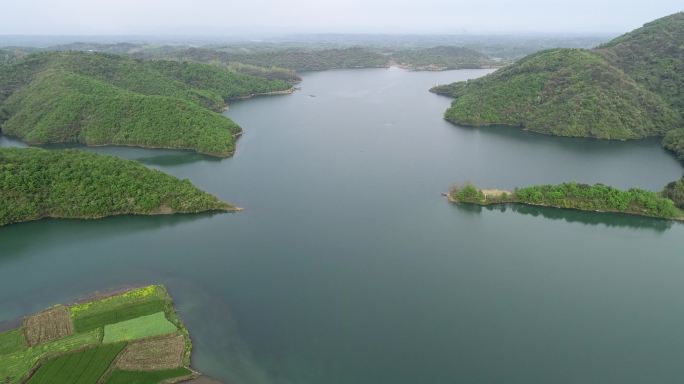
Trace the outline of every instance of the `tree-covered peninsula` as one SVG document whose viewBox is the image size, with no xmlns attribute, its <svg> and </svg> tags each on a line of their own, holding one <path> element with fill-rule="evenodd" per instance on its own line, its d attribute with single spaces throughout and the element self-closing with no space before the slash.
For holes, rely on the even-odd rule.
<svg viewBox="0 0 684 384">
<path fill-rule="evenodd" d="M 180 180 L 163 172 L 147 168 L 138 162 L 76 150 L 47 150 L 36 148 L 0 148 L 0 226 L 9 224 L 46 218 L 82 218 L 86 219 L 117 215 L 145 215 L 218 211 L 232 211 L 238 209 L 197 188 L 187 180 Z"/>
<path fill-rule="evenodd" d="M 684 126 L 684 13 L 680 12 L 651 22 L 638 29 L 591 50 L 577 49 L 556 49 L 538 52 L 482 78 L 433 88 L 433 92 L 455 97 L 452 106 L 445 112 L 445 118 L 456 124 L 477 126 L 488 125 L 515 125 L 535 132 L 563 136 L 590 137 L 605 139 L 635 139 L 650 136 L 662 136 Z M 663 145 L 682 155 L 682 132 L 669 135 Z"/>
<path fill-rule="evenodd" d="M 451 202 L 485 205 L 512 203 L 588 211 L 621 213 L 652 217 L 675 220 L 684 220 L 684 179 L 671 183 L 660 193 L 653 192 L 635 188 L 625 191 L 601 184 L 590 185 L 577 183 L 565 183 L 557 185 L 543 185 L 518 188 L 512 191 L 493 189 L 480 189 L 470 184 L 453 187 L 449 192 L 447 196 Z"/>
<path fill-rule="evenodd" d="M 291 89 L 291 82 L 274 80 L 243 74 L 213 65 L 173 61 L 143 61 L 116 55 L 81 52 L 47 52 L 30 55 L 12 64 L 0 66 L 0 127 L 4 134 L 18 137 L 30 144 L 67 143 L 79 143 L 87 145 L 123 145 L 156 148 L 188 149 L 213 156 L 229 156 L 234 152 L 236 136 L 241 133 L 240 127 L 220 114 L 227 100 L 261 94 L 285 92 Z"/>
</svg>

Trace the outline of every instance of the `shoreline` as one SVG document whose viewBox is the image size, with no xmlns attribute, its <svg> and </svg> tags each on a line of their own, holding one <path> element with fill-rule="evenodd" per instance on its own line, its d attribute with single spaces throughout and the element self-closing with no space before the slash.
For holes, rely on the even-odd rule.
<svg viewBox="0 0 684 384">
<path fill-rule="evenodd" d="M 248 95 L 229 98 L 227 101 L 234 101 L 245 100 L 257 97 L 265 96 L 269 96 L 286 95 L 294 93 L 298 89 L 293 86 L 285 90 L 277 91 L 273 91 L 258 93 L 252 93 Z M 224 107 L 226 111 L 229 106 L 228 104 Z"/>
<path fill-rule="evenodd" d="M 416 72 L 441 72 L 455 70 L 469 70 L 492 69 L 499 69 L 504 67 L 506 65 L 498 66 L 484 66 L 486 65 L 479 66 L 475 65 L 471 66 L 463 65 L 465 66 L 445 66 L 433 64 L 423 65 L 416 65 L 401 63 L 393 63 L 391 66 L 399 68 L 407 71 Z"/>
<path fill-rule="evenodd" d="M 680 222 L 684 223 L 684 216 L 666 217 L 650 215 L 638 212 L 630 211 L 608 210 L 594 210 L 571 207 L 564 207 L 555 205 L 540 203 L 535 203 L 519 201 L 514 199 L 477 202 L 473 201 L 461 201 L 454 197 L 452 191 L 441 194 L 446 197 L 447 201 L 453 204 L 463 204 L 474 205 L 483 207 L 499 205 L 505 205 L 509 204 L 516 205 L 523 205 L 536 207 L 551 208 L 563 210 L 571 210 L 592 213 L 600 213 L 619 214 L 643 217 L 661 220 Z M 508 193 L 509 196 L 513 193 L 510 191 L 501 191 Z M 482 192 L 489 190 L 477 189 Z"/>
<path fill-rule="evenodd" d="M 120 212 L 98 216 L 80 217 L 73 217 L 59 216 L 45 215 L 35 218 L 3 224 L 0 228 L 18 224 L 27 223 L 51 219 L 60 220 L 82 220 L 87 221 L 104 219 L 109 217 L 136 216 L 164 216 L 183 215 L 206 214 L 235 213 L 246 210 L 244 208 L 233 206 L 230 208 L 218 208 L 201 211 L 168 211 L 160 210 L 149 213 L 142 213 Z"/>
<path fill-rule="evenodd" d="M 0 132 L 0 136 L 4 136 L 27 145 L 27 147 L 36 147 L 46 149 L 52 149 L 48 146 L 66 146 L 63 148 L 56 148 L 59 149 L 76 149 L 79 147 L 88 147 L 92 148 L 107 147 L 121 147 L 147 149 L 156 149 L 180 151 L 193 152 L 202 155 L 222 159 L 232 157 L 236 152 L 235 146 L 231 151 L 225 152 L 207 152 L 201 151 L 195 148 L 181 147 L 149 146 L 151 145 L 137 144 L 115 143 L 94 144 L 90 143 L 74 142 L 52 143 L 33 143 L 25 141 L 23 138 L 16 136 Z M 240 131 L 232 134 L 232 138 L 239 138 L 244 132 L 240 126 Z"/>
</svg>

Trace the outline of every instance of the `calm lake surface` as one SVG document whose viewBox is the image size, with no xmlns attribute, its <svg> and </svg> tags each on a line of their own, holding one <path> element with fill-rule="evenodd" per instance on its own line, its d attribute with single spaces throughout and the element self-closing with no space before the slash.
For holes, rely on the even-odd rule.
<svg viewBox="0 0 684 384">
<path fill-rule="evenodd" d="M 681 383 L 684 378 L 684 224 L 628 216 L 533 208 L 486 209 L 449 205 L 441 195 L 451 184 L 471 181 L 485 187 L 511 187 L 571 180 L 656 190 L 682 175 L 682 165 L 658 146 L 658 140 L 615 142 L 547 137 L 509 128 L 476 129 L 453 126 L 441 119 L 451 100 L 426 92 L 432 85 L 481 76 L 488 71 L 410 72 L 394 69 L 333 71 L 305 74 L 300 90 L 293 95 L 253 99 L 232 104 L 227 114 L 246 129 L 234 158 L 217 160 L 190 153 L 122 148 L 100 148 L 95 151 L 133 159 L 183 178 L 247 210 L 237 214 L 155 217 L 118 217 L 95 221 L 49 220 L 0 228 L 0 320 L 13 319 L 53 304 L 72 301 L 93 291 L 147 283 L 166 283 L 195 343 L 194 367 L 229 383 L 381 384 L 385 383 Z M 2 145 L 16 145 L 15 141 L 0 137 Z"/>
</svg>

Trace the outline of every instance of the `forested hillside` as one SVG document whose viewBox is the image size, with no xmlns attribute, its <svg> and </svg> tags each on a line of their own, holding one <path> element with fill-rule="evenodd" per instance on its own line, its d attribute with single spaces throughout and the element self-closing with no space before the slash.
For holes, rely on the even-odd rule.
<svg viewBox="0 0 684 384">
<path fill-rule="evenodd" d="M 292 83 L 236 73 L 227 69 L 205 64 L 168 61 L 142 61 L 117 55 L 77 52 L 48 52 L 31 55 L 16 63 L 0 67 L 0 122 L 3 133 L 21 138 L 31 144 L 64 143 L 80 143 L 88 145 L 128 145 L 161 148 L 191 149 L 214 156 L 228 156 L 234 152 L 235 137 L 241 130 L 236 124 L 218 113 L 223 109 L 227 100 L 263 93 L 285 91 L 291 88 Z"/>
<path fill-rule="evenodd" d="M 8 224 L 45 218 L 97 218 L 114 215 L 131 214 L 161 214 L 235 210 L 233 206 L 219 200 L 214 196 L 199 190 L 187 180 L 181 180 L 156 170 L 149 169 L 137 162 L 75 150 L 47 150 L 35 148 L 0 148 L 0 226 Z"/>
<path fill-rule="evenodd" d="M 433 92 L 453 96 L 455 100 L 445 114 L 446 119 L 456 124 L 473 125 L 514 125 L 542 133 L 564 136 L 593 137 L 607 139 L 630 139 L 663 135 L 683 127 L 684 103 L 684 13 L 680 12 L 647 24 L 643 27 L 592 50 L 558 49 L 536 53 L 480 79 L 433 88 Z M 664 144 L 667 148 L 677 151 L 682 156 L 683 136 L 681 132 L 667 134 Z"/>
</svg>

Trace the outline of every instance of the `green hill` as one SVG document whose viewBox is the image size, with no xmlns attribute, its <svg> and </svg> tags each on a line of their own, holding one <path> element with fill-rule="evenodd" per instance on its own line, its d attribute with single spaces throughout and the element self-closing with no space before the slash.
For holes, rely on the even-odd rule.
<svg viewBox="0 0 684 384">
<path fill-rule="evenodd" d="M 214 196 L 201 191 L 186 180 L 181 180 L 156 170 L 149 169 L 134 161 L 125 160 L 111 156 L 103 156 L 76 150 L 47 150 L 35 148 L 0 148 L 0 226 L 8 224 L 45 218 L 97 218 L 114 215 L 133 214 L 149 215 L 153 214 L 192 213 L 208 211 L 228 211 L 236 208 L 219 200 Z"/>
<path fill-rule="evenodd" d="M 647 23 L 643 27 L 621 36 L 595 49 L 596 52 L 602 55 L 613 65 L 621 69 L 638 83 L 661 96 L 673 109 L 684 116 L 684 11 L 679 13 Z"/>
<path fill-rule="evenodd" d="M 449 46 L 437 46 L 435 47 L 416 49 L 408 49 L 397 51 L 391 55 L 392 60 L 399 64 L 400 66 L 415 70 L 440 70 L 453 69 L 484 68 L 498 64 L 484 54 L 470 48 Z"/>
<path fill-rule="evenodd" d="M 456 124 L 471 125 L 516 125 L 536 132 L 562 136 L 592 137 L 606 139 L 633 139 L 651 136 L 661 136 L 672 130 L 682 127 L 684 78 L 682 74 L 684 69 L 684 13 L 678 13 L 655 21 L 593 50 L 571 49 L 557 49 L 538 52 L 482 78 L 433 88 L 433 92 L 451 96 L 456 98 L 445 114 L 446 119 Z"/>
<path fill-rule="evenodd" d="M 206 64 L 165 61 L 141 61 L 121 56 L 79 52 L 51 52 L 32 55 L 14 64 L 0 67 L 0 122 L 3 133 L 21 138 L 30 144 L 67 143 L 79 143 L 89 145 L 113 144 L 161 148 L 190 149 L 214 156 L 230 156 L 234 151 L 235 137 L 242 131 L 236 124 L 218 113 L 223 109 L 227 100 L 265 93 L 290 90 L 290 83 L 241 74 Z"/>
</svg>

